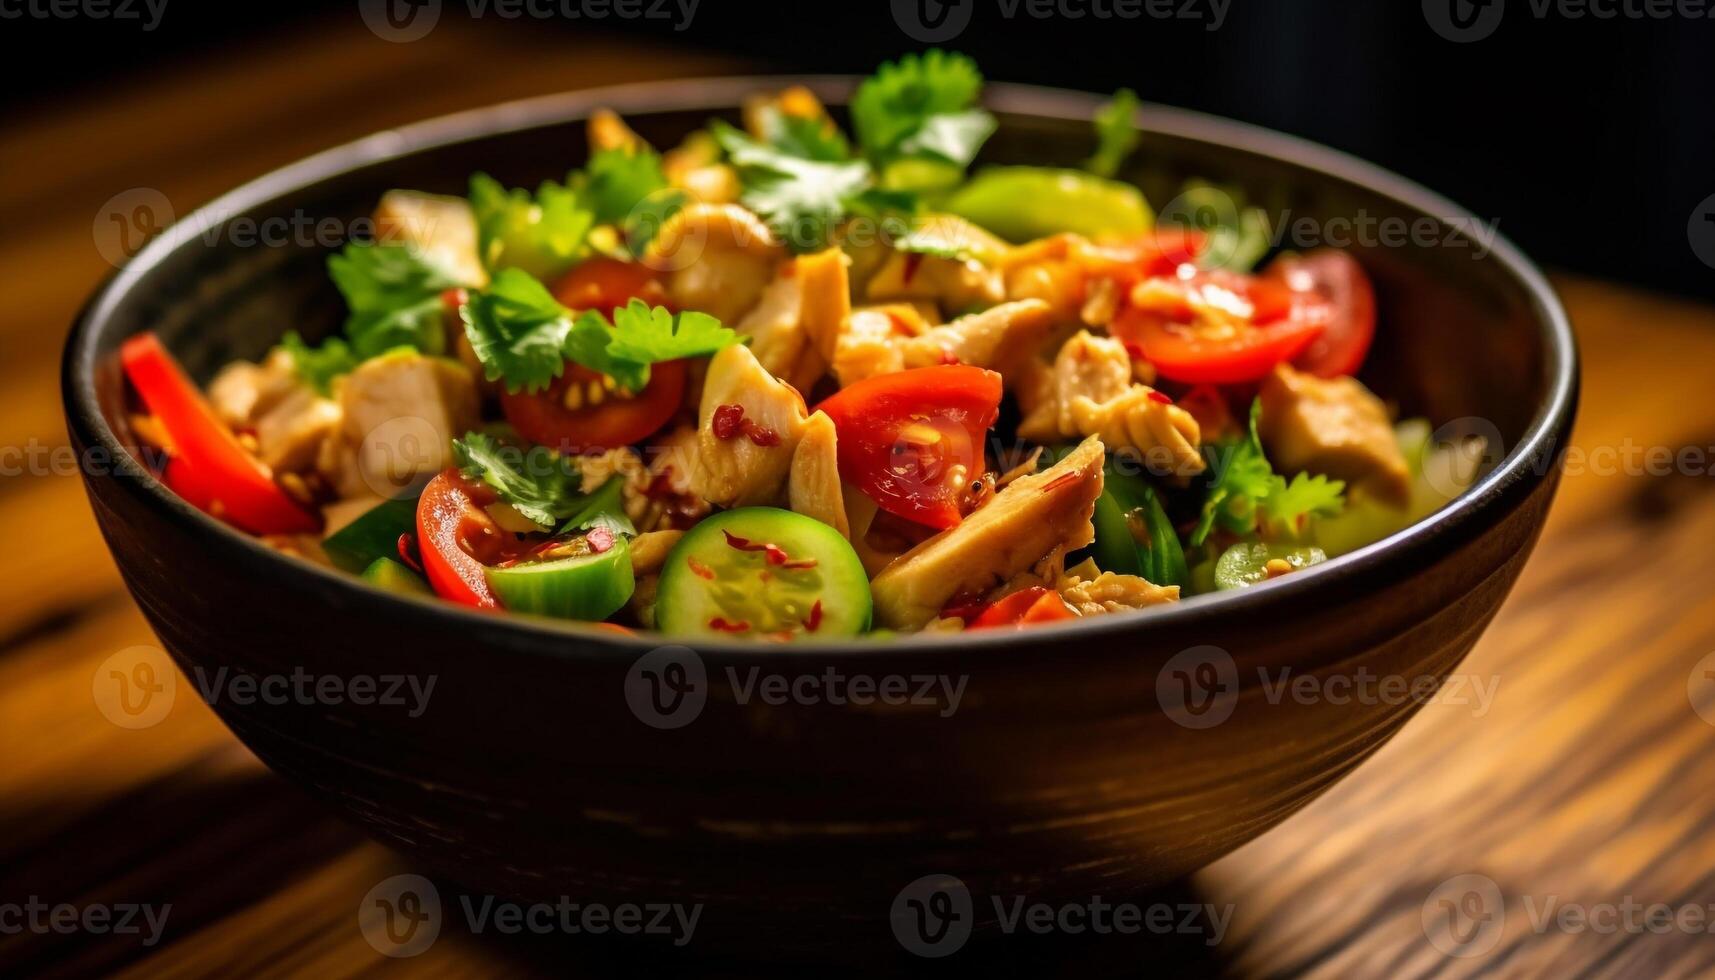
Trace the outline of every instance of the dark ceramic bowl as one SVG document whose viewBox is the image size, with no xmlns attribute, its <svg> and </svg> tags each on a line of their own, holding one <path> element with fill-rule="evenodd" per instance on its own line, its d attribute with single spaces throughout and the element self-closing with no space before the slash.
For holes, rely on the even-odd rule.
<svg viewBox="0 0 1715 980">
<path fill-rule="evenodd" d="M 1195 598 L 1168 608 L 1011 633 L 790 647 L 709 644 L 651 654 L 659 643 L 391 595 L 278 554 L 190 508 L 148 475 L 89 476 L 92 507 L 131 592 L 182 670 L 261 675 L 405 675 L 436 680 L 426 711 L 344 702 L 214 703 L 223 721 L 268 764 L 439 874 L 508 896 L 705 903 L 697 943 L 769 942 L 771 948 L 893 942 L 888 917 L 902 888 L 925 874 L 953 874 L 974 893 L 978 928 L 994 924 L 986 894 L 1120 897 L 1193 871 L 1275 825 L 1363 761 L 1407 721 L 1417 704 L 1389 697 L 1353 704 L 1270 695 L 1257 671 L 1289 667 L 1297 675 L 1444 679 L 1476 641 L 1515 581 L 1545 520 L 1576 401 L 1575 349 L 1563 311 L 1541 274 L 1508 243 L 1477 259 L 1469 246 L 1373 243 L 1356 251 L 1377 284 L 1382 328 L 1365 376 L 1408 415 L 1484 420 L 1507 450 L 1466 496 L 1414 527 L 1312 570 L 1238 593 Z M 257 358 L 290 326 L 312 335 L 335 329 L 343 314 L 318 247 L 241 248 L 230 236 L 197 234 L 154 241 L 99 290 L 77 321 L 63 365 L 71 437 L 81 451 L 132 452 L 115 350 L 126 336 L 153 328 L 201 380 L 231 357 Z M 668 144 L 777 78 L 652 84 L 553 96 L 427 122 L 340 147 L 256 180 L 185 220 L 195 230 L 232 218 L 362 216 L 392 186 L 458 193 L 479 168 L 517 186 L 556 176 L 586 155 L 582 121 L 595 106 L 616 107 L 654 144 Z M 1154 199 L 1189 175 L 1238 185 L 1300 218 L 1423 221 L 1439 235 L 1468 213 L 1395 175 L 1297 139 L 1191 113 L 1150 107 L 1134 174 Z M 994 84 L 987 99 L 1002 121 L 986 161 L 1073 164 L 1089 151 L 1093 96 Z M 885 705 L 803 698 L 773 705 L 744 686 L 753 669 L 787 678 L 947 677 L 964 684 L 960 700 Z M 706 679 L 681 703 L 658 678 Z M 851 80 L 808 80 L 837 105 Z"/>
</svg>

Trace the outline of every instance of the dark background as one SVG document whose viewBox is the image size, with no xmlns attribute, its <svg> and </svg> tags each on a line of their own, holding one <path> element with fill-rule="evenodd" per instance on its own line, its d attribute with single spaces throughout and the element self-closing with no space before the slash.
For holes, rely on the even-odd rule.
<svg viewBox="0 0 1715 980">
<path fill-rule="evenodd" d="M 1706 298 L 1715 295 L 1715 273 L 1690 250 L 1687 227 L 1700 204 L 1715 191 L 1715 19 L 1536 16 L 1532 0 L 1500 0 L 1506 13 L 1492 36 L 1457 44 L 1431 30 L 1424 5 L 1464 0 L 1233 0 L 1220 29 L 1208 31 L 1209 19 L 1002 16 L 1002 0 L 961 0 L 970 7 L 969 27 L 947 46 L 975 56 L 989 78 L 1107 91 L 1129 85 L 1146 99 L 1239 118 L 1327 143 L 1408 175 L 1501 224 L 1500 230 L 1546 264 Z M 0 20 L 0 129 L 12 114 L 51 112 L 59 98 L 117 84 L 154 67 L 256 42 L 282 29 L 315 30 L 318 24 L 357 20 L 357 0 L 311 0 L 277 5 L 170 0 L 158 29 L 144 34 L 132 22 L 76 20 Z M 496 24 L 501 30 L 645 32 L 667 43 L 739 52 L 780 70 L 869 72 L 878 61 L 924 46 L 899 29 L 888 0 L 775 4 L 738 0 L 701 0 L 687 31 L 660 21 L 529 19 Z M 1072 10 L 1110 10 L 1113 0 L 1059 0 Z M 1662 0 L 1581 0 L 1610 11 Z M 468 17 L 467 0 L 444 0 L 443 17 Z M 1170 0 L 1172 4 L 1207 12 L 1209 0 Z M 448 66 L 449 71 L 482 72 L 475 63 Z M 49 0 L 0 0 L 0 11 L 25 3 Z M 353 92 L 353 98 L 386 98 L 386 92 Z"/>
</svg>

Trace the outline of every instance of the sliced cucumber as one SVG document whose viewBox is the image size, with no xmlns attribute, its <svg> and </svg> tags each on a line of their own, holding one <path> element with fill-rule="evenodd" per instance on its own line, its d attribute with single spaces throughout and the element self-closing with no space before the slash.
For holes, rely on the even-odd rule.
<svg viewBox="0 0 1715 980">
<path fill-rule="evenodd" d="M 603 620 L 623 607 L 634 591 L 635 584 L 628 539 L 622 536 L 611 536 L 613 544 L 607 550 L 501 567 L 491 567 L 484 570 L 488 583 L 503 607 L 510 611 L 589 621 Z"/>
<path fill-rule="evenodd" d="M 390 558 L 398 554 L 398 542 L 401 535 L 415 532 L 416 498 L 388 500 L 375 506 L 323 541 L 324 550 L 337 567 L 355 574 L 362 573 L 380 558 Z"/>
<path fill-rule="evenodd" d="M 1310 546 L 1269 545 L 1260 543 L 1240 542 L 1229 547 L 1217 560 L 1214 572 L 1214 583 L 1217 590 L 1241 589 L 1267 580 L 1271 577 L 1267 565 L 1274 560 L 1284 561 L 1293 572 L 1328 560 L 1322 548 Z"/>
<path fill-rule="evenodd" d="M 383 557 L 378 558 L 362 571 L 361 578 L 385 590 L 400 593 L 430 595 L 432 592 L 425 580 L 402 563 L 392 559 Z"/>
<path fill-rule="evenodd" d="M 728 511 L 707 518 L 685 534 L 666 559 L 659 581 L 655 617 L 658 630 L 680 636 L 759 636 L 788 640 L 855 636 L 869 627 L 872 608 L 867 575 L 849 543 L 833 528 L 805 516 L 776 508 L 756 507 Z"/>
</svg>

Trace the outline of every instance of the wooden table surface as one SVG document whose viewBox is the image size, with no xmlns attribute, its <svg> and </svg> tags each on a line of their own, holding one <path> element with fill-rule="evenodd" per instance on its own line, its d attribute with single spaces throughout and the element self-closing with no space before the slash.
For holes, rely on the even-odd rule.
<svg viewBox="0 0 1715 980">
<path fill-rule="evenodd" d="M 569 960 L 597 973 L 616 966 L 570 951 L 450 932 L 415 960 L 385 960 L 367 944 L 355 923 L 359 900 L 381 879 L 411 869 L 266 771 L 195 697 L 178 699 L 164 722 L 134 731 L 107 722 L 91 697 L 98 665 L 121 649 L 155 641 L 121 586 L 66 461 L 56 364 L 66 324 L 105 268 L 91 226 L 106 200 L 133 187 L 157 188 L 180 214 L 245 179 L 306 153 L 377 129 L 461 108 L 608 81 L 734 71 L 735 63 L 641 48 L 633 42 L 473 32 L 448 23 L 414 44 L 383 44 L 353 18 L 342 24 L 149 75 L 13 127 L 2 138 L 9 179 L 0 182 L 0 257 L 10 309 L 0 325 L 0 459 L 0 577 L 9 591 L 0 613 L 0 927 L 10 904 L 171 903 L 161 939 L 40 930 L 0 936 L 0 975 L 25 970 L 195 975 L 306 970 L 328 977 L 405 967 L 424 972 L 566 972 Z M 1586 378 L 1574 457 L 1546 532 L 1513 597 L 1458 673 L 1493 692 L 1492 703 L 1432 703 L 1379 754 L 1296 817 L 1174 890 L 1233 912 L 1226 937 L 1210 950 L 1196 937 L 1126 948 L 1103 962 L 1133 973 L 1160 964 L 1243 975 L 1414 976 L 1468 974 L 1682 976 L 1715 971 L 1715 828 L 1715 684 L 1699 662 L 1715 652 L 1715 495 L 1702 472 L 1648 473 L 1648 447 L 1715 447 L 1715 311 L 1604 283 L 1558 278 L 1583 348 Z M 1655 902 L 1680 916 L 1667 930 L 1636 909 Z M 1472 917 L 1454 923 L 1461 947 L 1448 940 L 1448 909 Z"/>
</svg>

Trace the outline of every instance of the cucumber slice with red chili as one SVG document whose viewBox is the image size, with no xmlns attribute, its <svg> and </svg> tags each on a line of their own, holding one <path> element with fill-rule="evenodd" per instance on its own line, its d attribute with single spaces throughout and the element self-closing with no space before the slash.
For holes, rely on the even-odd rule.
<svg viewBox="0 0 1715 980">
<path fill-rule="evenodd" d="M 635 581 L 627 538 L 602 530 L 559 543 L 524 562 L 484 568 L 487 583 L 505 610 L 587 621 L 601 621 L 621 609 L 634 591 Z"/>
<path fill-rule="evenodd" d="M 867 574 L 849 543 L 834 528 L 806 516 L 775 508 L 753 507 L 727 511 L 707 518 L 688 531 L 666 558 L 658 584 L 655 621 L 662 632 L 682 636 L 741 636 L 785 640 L 850 637 L 864 632 L 870 624 L 872 607 Z"/>
</svg>

